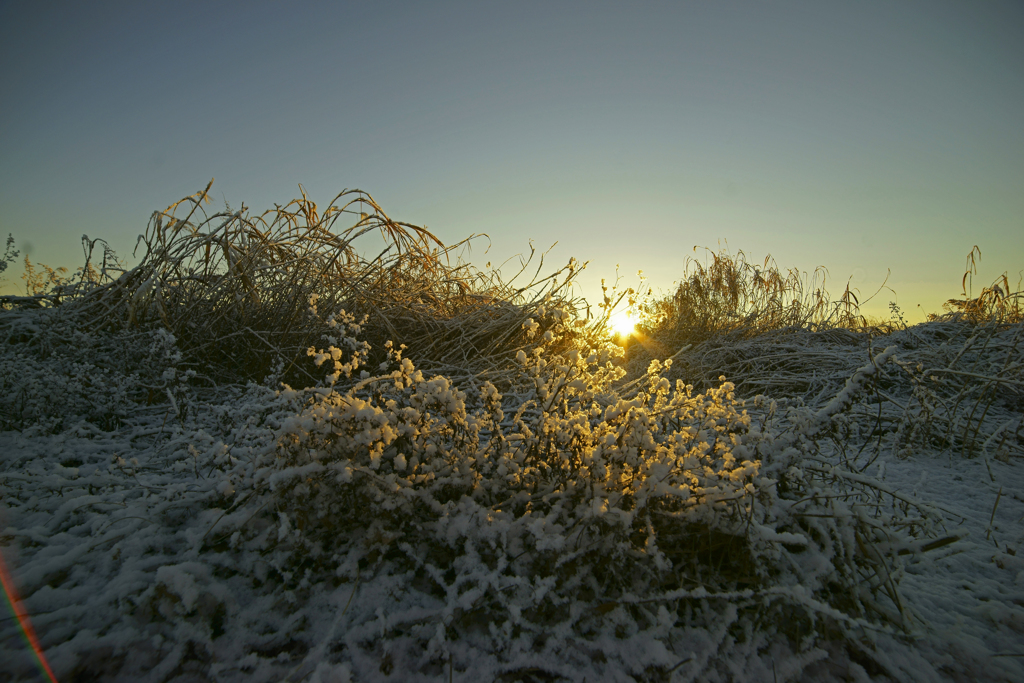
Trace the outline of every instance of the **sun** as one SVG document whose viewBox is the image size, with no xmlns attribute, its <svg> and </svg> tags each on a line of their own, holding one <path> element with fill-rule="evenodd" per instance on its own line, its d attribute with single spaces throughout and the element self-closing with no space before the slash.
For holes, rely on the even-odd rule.
<svg viewBox="0 0 1024 683">
<path fill-rule="evenodd" d="M 610 323 L 613 334 L 623 337 L 629 337 L 635 333 L 636 320 L 633 314 L 629 310 L 618 312 L 612 315 Z"/>
</svg>

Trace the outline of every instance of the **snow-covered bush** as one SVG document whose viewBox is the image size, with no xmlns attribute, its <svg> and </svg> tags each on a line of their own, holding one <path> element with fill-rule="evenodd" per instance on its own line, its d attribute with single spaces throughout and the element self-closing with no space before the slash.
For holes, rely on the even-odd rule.
<svg viewBox="0 0 1024 683">
<path fill-rule="evenodd" d="M 179 416 L 188 406 L 189 386 L 194 370 L 181 368 L 181 355 L 173 335 L 161 327 L 119 331 L 113 334 L 84 325 L 81 318 L 63 307 L 23 309 L 4 313 L 0 333 L 7 335 L 4 352 L 0 357 L 0 428 L 35 429 L 58 431 L 84 421 L 107 431 L 113 430 L 142 404 L 169 403 L 174 415 Z"/>
<path fill-rule="evenodd" d="M 401 651 L 404 663 L 426 671 L 456 651 L 485 653 L 512 667 L 547 652 L 570 662 L 602 652 L 617 667 L 631 668 L 635 647 L 649 649 L 651 672 L 671 668 L 689 651 L 697 671 L 715 651 L 781 630 L 798 649 L 826 639 L 908 624 L 896 588 L 902 558 L 919 550 L 934 529 L 934 510 L 886 492 L 869 479 L 810 456 L 891 351 L 861 368 L 831 404 L 816 412 L 794 409 L 781 416 L 759 398 L 764 420 L 754 423 L 728 381 L 702 396 L 664 378 L 656 361 L 634 395 L 622 396 L 613 389 L 623 371 L 611 362 L 622 351 L 613 346 L 545 357 L 554 333 L 518 355 L 519 375 L 504 396 L 488 381 L 467 392 L 443 376 L 425 377 L 394 345 L 378 374 L 356 373 L 369 350 L 350 315 L 331 318 L 338 331 L 327 348 L 308 350 L 330 372 L 324 387 L 302 392 L 286 389 L 273 397 L 300 408 L 281 420 L 263 451 L 210 450 L 206 462 L 222 474 L 218 489 L 232 501 L 209 544 L 223 552 L 265 557 L 259 578 L 300 593 L 327 580 L 390 586 L 386 595 L 353 604 L 348 646 L 367 655 L 381 637 Z M 687 651 L 685 635 L 697 629 L 718 634 L 716 643 Z"/>
</svg>

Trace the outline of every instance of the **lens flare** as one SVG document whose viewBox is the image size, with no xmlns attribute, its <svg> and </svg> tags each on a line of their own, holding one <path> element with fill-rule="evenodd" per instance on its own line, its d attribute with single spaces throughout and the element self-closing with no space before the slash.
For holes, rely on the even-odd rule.
<svg viewBox="0 0 1024 683">
<path fill-rule="evenodd" d="M 22 632 L 29 646 L 34 653 L 41 669 L 52 683 L 56 683 L 57 680 L 47 660 L 29 619 L 22 601 L 17 594 L 12 577 L 8 571 L 2 555 L 0 553 L 0 577 L 8 602 Z"/>
</svg>

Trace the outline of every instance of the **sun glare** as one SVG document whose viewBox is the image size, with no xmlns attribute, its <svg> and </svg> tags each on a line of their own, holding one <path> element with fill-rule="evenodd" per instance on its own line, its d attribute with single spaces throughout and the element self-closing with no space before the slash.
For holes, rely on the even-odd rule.
<svg viewBox="0 0 1024 683">
<path fill-rule="evenodd" d="M 631 336 L 635 331 L 635 327 L 636 321 L 633 315 L 628 311 L 621 311 L 613 315 L 610 322 L 613 333 L 625 337 Z"/>
</svg>

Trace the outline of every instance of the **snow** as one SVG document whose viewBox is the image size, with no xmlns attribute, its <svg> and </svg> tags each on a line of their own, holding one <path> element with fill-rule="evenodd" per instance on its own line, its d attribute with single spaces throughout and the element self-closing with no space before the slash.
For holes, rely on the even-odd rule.
<svg viewBox="0 0 1024 683">
<path fill-rule="evenodd" d="M 203 396 L 185 390 L 172 339 L 161 333 L 146 347 L 170 400 L 147 408 L 129 401 L 124 391 L 101 393 L 106 405 L 90 404 L 80 379 L 98 373 L 121 387 L 133 376 L 79 365 L 54 378 L 41 360 L 28 370 L 40 396 L 69 391 L 64 412 L 28 396 L 35 423 L 0 433 L 0 548 L 58 680 L 195 681 L 705 681 L 1024 681 L 1024 468 L 1019 444 L 1004 457 L 990 457 L 1022 419 L 1009 408 L 997 408 L 976 457 L 920 439 L 910 451 L 899 440 L 910 428 L 893 412 L 884 446 L 873 455 L 871 382 L 917 360 L 901 338 L 873 357 L 851 348 L 848 370 L 816 404 L 778 396 L 734 398 L 730 383 L 694 397 L 653 370 L 647 388 L 616 398 L 606 355 L 588 352 L 560 358 L 521 353 L 524 383 L 503 396 L 488 384 L 474 395 L 441 378 L 424 378 L 406 357 L 392 371 L 344 384 L 365 349 L 348 336 L 346 351 L 310 349 L 316 362 L 334 360 L 326 386 L 307 392 L 265 386 L 231 387 Z M 658 515 L 707 525 L 724 524 L 739 496 L 746 500 L 752 568 L 775 583 L 715 586 L 713 576 L 663 589 L 649 582 L 670 572 L 679 537 L 668 537 Z M 14 619 L 0 620 L 0 680 L 42 680 Z M 863 591 L 864 615 L 829 599 L 830 581 L 856 582 L 877 574 L 874 592 Z M 855 552 L 882 559 L 869 574 L 838 576 L 836 568 Z M 886 387 L 906 409 L 924 390 Z M 529 445 L 549 444 L 550 461 L 531 460 Z M 580 439 L 591 439 L 585 459 L 569 462 Z M 118 411 L 119 419 L 96 425 L 99 408 Z M 631 509 L 618 487 L 632 471 Z M 852 468 L 843 444 L 866 451 Z M 13 347 L 3 359 L 11 367 L 28 352 Z M 807 492 L 800 500 L 783 496 L 783 485 Z M 473 455 L 453 463 L 452 443 Z M 916 378 L 943 374 L 921 366 Z"/>
</svg>

